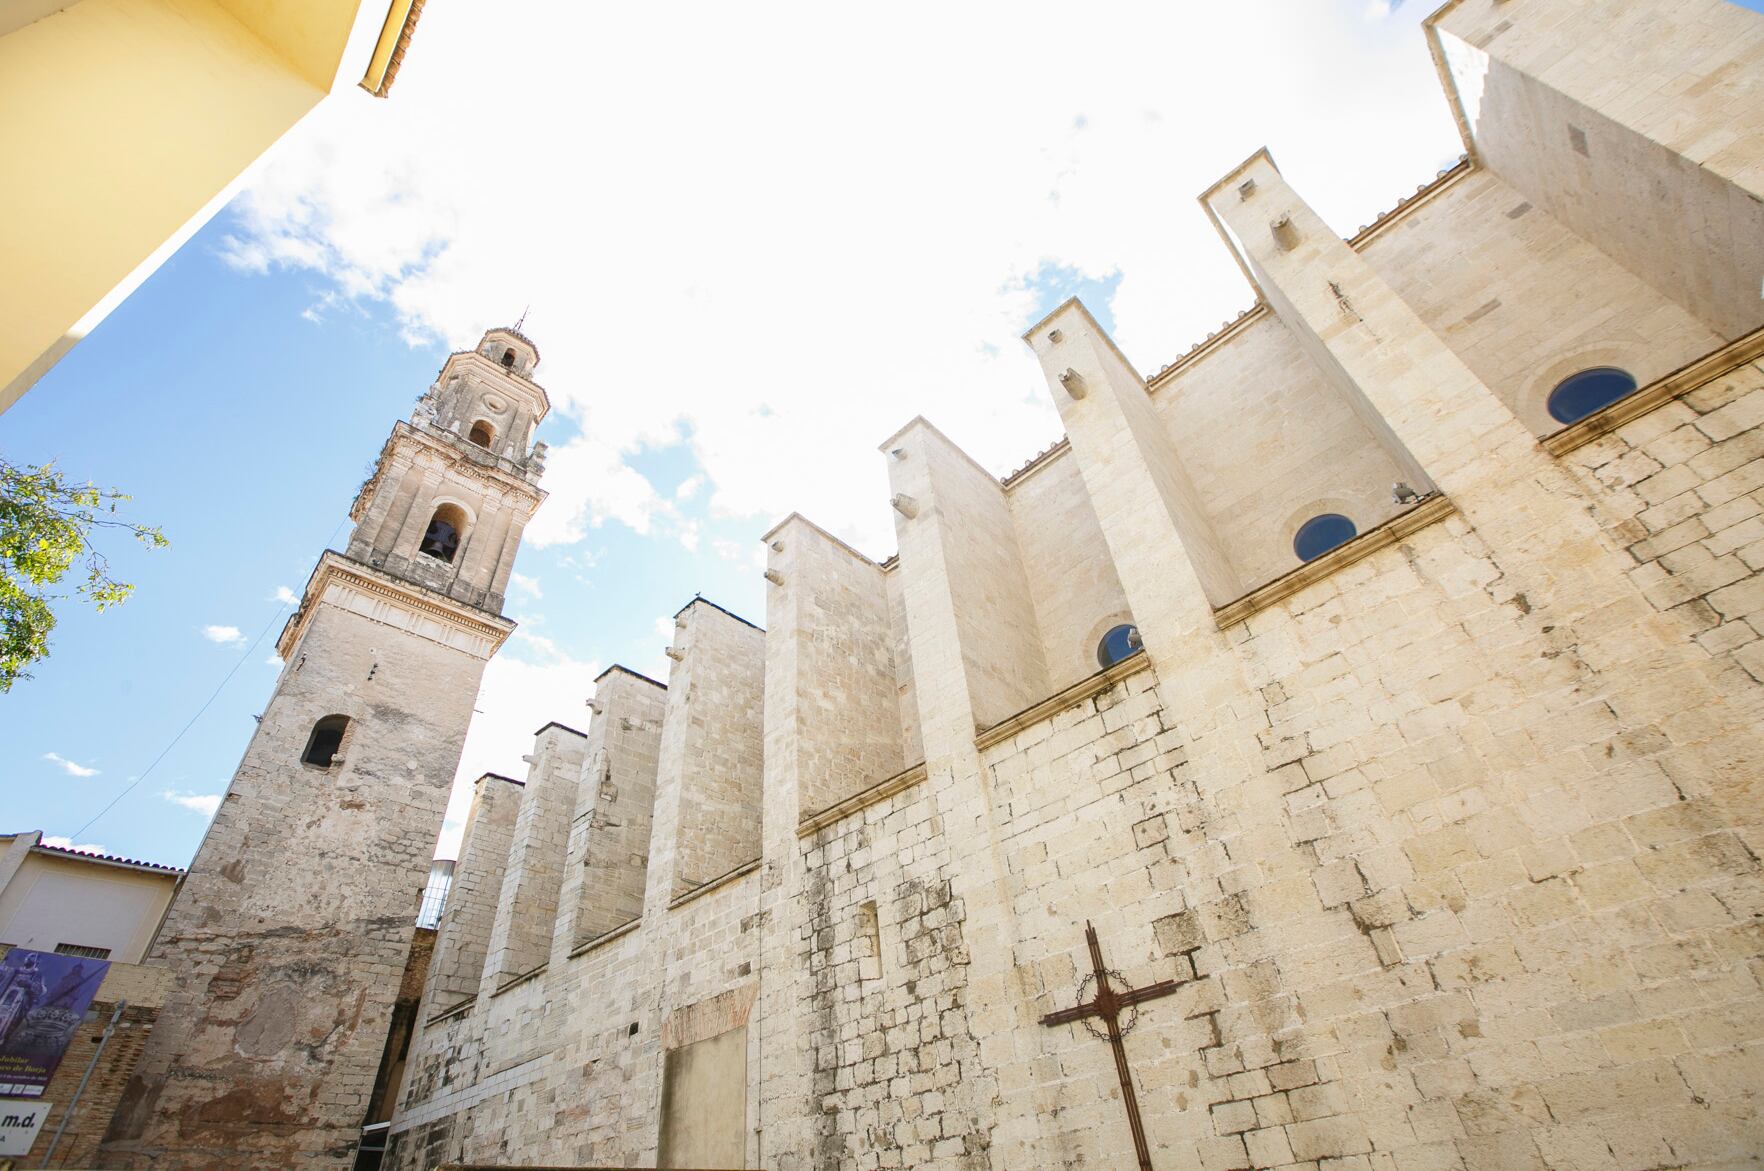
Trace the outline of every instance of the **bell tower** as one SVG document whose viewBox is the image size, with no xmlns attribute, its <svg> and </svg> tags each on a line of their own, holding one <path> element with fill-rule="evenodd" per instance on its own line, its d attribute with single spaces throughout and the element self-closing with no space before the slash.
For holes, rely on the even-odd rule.
<svg viewBox="0 0 1764 1171">
<path fill-rule="evenodd" d="M 286 665 L 147 962 L 170 969 L 173 987 L 105 1140 L 103 1166 L 176 1169 L 257 1167 L 340 1168 L 350 1166 L 393 1010 L 424 884 L 485 664 L 515 627 L 500 611 L 524 527 L 545 495 L 538 487 L 546 447 L 532 438 L 550 403 L 532 376 L 539 354 L 532 342 L 513 329 L 493 329 L 473 350 L 452 354 L 408 420 L 396 423 L 349 514 L 356 524 L 344 552 L 325 551 L 276 646 Z"/>
<path fill-rule="evenodd" d="M 535 485 L 544 467 L 545 445 L 531 436 L 550 406 L 544 390 L 530 378 L 539 354 L 532 342 L 510 328 L 488 331 L 476 349 L 451 355 L 428 391 L 419 399 L 410 421 L 397 424 L 350 513 L 356 526 L 347 547 L 347 558 L 475 608 L 499 613 L 523 528 L 542 498 Z"/>
</svg>

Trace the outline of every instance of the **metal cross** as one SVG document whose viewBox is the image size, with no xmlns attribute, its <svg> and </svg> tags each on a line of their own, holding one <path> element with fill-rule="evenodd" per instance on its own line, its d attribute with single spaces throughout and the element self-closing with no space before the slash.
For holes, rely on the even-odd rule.
<svg viewBox="0 0 1764 1171">
<path fill-rule="evenodd" d="M 1085 928 L 1093 972 L 1081 982 L 1079 994 L 1083 998 L 1086 986 L 1095 983 L 1092 997 L 1073 1007 L 1048 1014 L 1040 1020 L 1045 1027 L 1081 1021 L 1096 1036 L 1107 1039 L 1111 1046 L 1138 1161 L 1139 1171 L 1153 1171 L 1149 1150 L 1122 1038 L 1137 1019 L 1137 1004 L 1174 993 L 1182 982 L 1177 980 L 1165 980 L 1137 989 L 1128 987 L 1122 975 L 1105 967 L 1095 928 L 1087 920 Z M 1106 1025 L 1106 1033 L 1098 1033 L 1090 1023 L 1091 1018 L 1099 1019 Z M 1124 1028 L 1120 1021 L 1124 1009 L 1136 1009 Z M 1112 981 L 1118 981 L 1121 987 L 1117 989 Z"/>
</svg>

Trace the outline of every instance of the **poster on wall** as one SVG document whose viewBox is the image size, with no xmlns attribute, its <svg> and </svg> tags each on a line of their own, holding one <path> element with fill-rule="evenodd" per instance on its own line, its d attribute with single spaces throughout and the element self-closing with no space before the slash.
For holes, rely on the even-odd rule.
<svg viewBox="0 0 1764 1171">
<path fill-rule="evenodd" d="M 0 960 L 0 1097 L 41 1097 L 106 974 L 109 961 L 15 948 Z"/>
</svg>

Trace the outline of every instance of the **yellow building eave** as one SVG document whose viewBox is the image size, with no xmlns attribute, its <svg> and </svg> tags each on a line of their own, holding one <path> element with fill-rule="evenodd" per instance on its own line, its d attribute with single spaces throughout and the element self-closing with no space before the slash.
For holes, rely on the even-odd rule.
<svg viewBox="0 0 1764 1171">
<path fill-rule="evenodd" d="M 424 6 L 424 0 L 392 0 L 366 71 L 358 86 L 374 96 L 382 98 L 387 97 L 394 82 Z"/>
</svg>

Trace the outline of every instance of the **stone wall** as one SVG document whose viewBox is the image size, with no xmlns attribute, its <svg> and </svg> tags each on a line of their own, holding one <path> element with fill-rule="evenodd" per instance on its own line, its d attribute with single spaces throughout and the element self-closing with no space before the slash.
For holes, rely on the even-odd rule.
<svg viewBox="0 0 1764 1171">
<path fill-rule="evenodd" d="M 1759 288 L 1764 271 L 1764 178 L 1759 172 L 1756 140 L 1746 129 L 1764 120 L 1764 46 L 1755 15 L 1726 0 L 1669 0 L 1641 5 L 1615 0 L 1541 4 L 1516 11 L 1492 0 L 1461 0 L 1439 22 L 1440 40 L 1451 63 L 1474 146 L 1485 165 L 1528 199 L 1729 340 L 1760 324 Z"/>
<path fill-rule="evenodd" d="M 883 570 L 809 522 L 794 515 L 769 533 L 768 571 L 778 577 L 768 591 L 766 708 L 768 720 L 767 755 L 795 755 L 801 816 L 817 813 L 899 772 L 907 765 L 898 708 L 898 676 L 893 659 L 894 642 Z"/>
<path fill-rule="evenodd" d="M 431 639 L 402 632 L 345 608 L 320 602 L 292 651 L 249 747 L 147 961 L 171 967 L 175 975 L 150 1046 L 109 1132 L 103 1161 L 110 1166 L 164 1165 L 162 1152 L 174 1151 L 178 1167 L 237 1166 L 241 1159 L 283 1166 L 336 1166 L 348 1161 L 368 1105 L 483 659 Z M 352 719 L 337 760 L 328 768 L 301 762 L 309 736 L 319 717 L 341 713 Z"/>
<path fill-rule="evenodd" d="M 1361 255 L 1472 370 L 1535 434 L 1549 434 L 1563 426 L 1547 413 L 1548 393 L 1566 376 L 1594 366 L 1624 368 L 1645 385 L 1721 344 L 1720 336 L 1489 171 L 1475 169 L 1363 244 Z M 1489 283 L 1490 271 L 1500 272 L 1498 284 Z"/>
<path fill-rule="evenodd" d="M 1112 626 L 1132 621 L 1099 525 L 1070 460 L 1056 456 L 1010 484 L 1007 497 L 1018 546 L 1026 565 L 1034 568 L 1027 578 L 1050 689 L 1063 687 L 1095 672 L 1099 665 L 1097 654 L 1100 639 Z"/>
<path fill-rule="evenodd" d="M 1599 503 L 1601 520 L 1634 561 L 1627 574 L 1650 604 L 1682 620 L 1705 651 L 1734 663 L 1755 680 L 1764 680 L 1764 547 L 1764 366 L 1754 360 L 1567 455 L 1566 464 L 1577 470 L 1584 490 Z"/>
<path fill-rule="evenodd" d="M 615 666 L 597 679 L 596 701 L 600 715 L 591 721 L 586 756 L 575 805 L 561 905 L 574 913 L 559 917 L 560 932 L 567 928 L 568 938 L 554 944 L 554 957 L 642 916 L 662 722 L 667 688 L 636 673 Z"/>
<path fill-rule="evenodd" d="M 660 753 L 661 782 L 676 799 L 665 831 L 672 834 L 672 856 L 666 860 L 674 879 L 674 895 L 684 894 L 759 858 L 764 680 L 764 631 L 702 599 L 689 605 L 677 618 L 676 646 L 682 657 L 670 673 L 667 718 Z"/>
<path fill-rule="evenodd" d="M 460 850 L 441 919 L 437 925 L 437 938 L 423 998 L 428 1015 L 445 1011 L 477 994 L 488 956 L 506 863 L 525 784 L 496 774 L 486 774 L 474 782 L 474 796 L 465 823 Z"/>
<path fill-rule="evenodd" d="M 900 454 L 889 459 L 890 483 L 907 512 L 896 511 L 906 521 L 923 518 L 928 537 L 917 558 L 927 588 L 940 591 L 953 619 L 963 659 L 963 674 L 973 691 L 974 719 L 983 724 L 1000 720 L 1031 703 L 1048 691 L 1048 672 L 1028 578 L 1004 490 L 995 479 L 927 422 L 918 419 L 883 446 Z M 924 717 L 928 702 L 923 677 L 916 671 L 922 738 L 931 738 Z M 903 584 L 904 607 L 910 630 L 914 608 L 911 582 Z M 917 669 L 922 636 L 914 637 L 914 660 Z"/>
<path fill-rule="evenodd" d="M 1269 313 L 1235 331 L 1230 338 L 1159 384 L 1154 402 L 1224 544 L 1244 592 L 1298 566 L 1292 543 L 1298 527 L 1312 517 L 1328 511 L 1348 516 L 1363 532 L 1393 515 L 1391 486 L 1406 476 L 1274 315 Z"/>
<path fill-rule="evenodd" d="M 902 579 L 897 560 L 885 567 L 885 581 L 899 711 L 902 727 L 903 756 L 909 761 L 918 761 L 925 758 L 916 691 L 914 686 L 910 639 L 906 619 Z"/>
<path fill-rule="evenodd" d="M 1473 165 L 1350 246 L 1258 155 L 1205 196 L 1264 298 L 1254 317 L 1183 362 L 1153 394 L 1080 304 L 1065 304 L 1027 333 L 1070 442 L 1006 488 L 920 419 L 886 442 L 900 557 L 877 567 L 796 516 L 774 531 L 765 637 L 702 601 L 687 608 L 663 720 L 641 918 L 552 954 L 545 969 L 431 1026 L 414 1052 L 391 1165 L 411 1171 L 454 1158 L 501 1164 L 650 1165 L 684 1118 L 668 1056 L 715 1039 L 724 1081 L 745 1080 L 745 1163 L 782 1171 L 1133 1166 L 1132 1149 L 1111 1047 L 1081 1026 L 1040 1023 L 1092 993 L 1083 927 L 1094 924 L 1107 965 L 1132 987 L 1172 980 L 1173 994 L 1136 1005 L 1124 1044 L 1155 1166 L 1329 1170 L 1743 1166 L 1764 1144 L 1758 780 L 1763 773 L 1764 368 L 1746 357 L 1563 432 L 1537 422 L 1533 387 L 1600 346 L 1645 379 L 1707 357 L 1723 338 L 1535 202 Z M 763 784 L 737 803 L 755 835 L 713 882 L 692 820 L 727 745 L 763 742 Z M 1223 615 L 1218 609 L 1281 568 L 1294 516 L 1333 491 L 1366 516 L 1361 539 Z M 1100 625 L 1132 616 L 1147 652 L 1100 675 L 1083 659 Z M 1397 478 L 1444 494 L 1421 510 L 1373 503 Z M 1541 14 L 1577 21 L 1569 0 L 1503 5 L 1518 34 Z M 710 672 L 712 633 L 740 651 Z M 609 900 L 584 882 L 578 915 Z"/>
<path fill-rule="evenodd" d="M 546 963 L 551 953 L 571 825 L 587 753 L 587 738 L 576 730 L 552 722 L 535 733 L 535 743 L 511 841 L 490 942 L 481 995 Z"/>
</svg>

